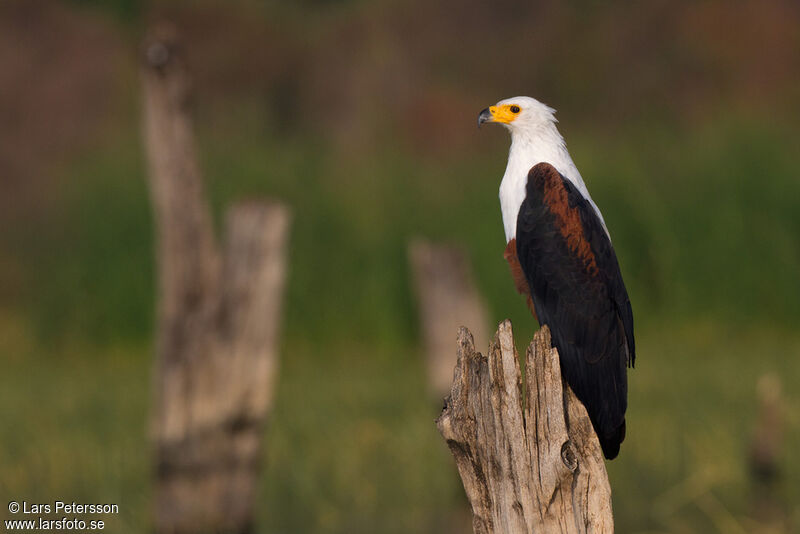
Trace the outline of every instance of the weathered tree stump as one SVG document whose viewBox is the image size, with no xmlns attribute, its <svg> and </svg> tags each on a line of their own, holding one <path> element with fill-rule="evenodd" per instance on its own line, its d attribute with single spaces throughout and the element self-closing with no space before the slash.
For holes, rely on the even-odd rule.
<svg viewBox="0 0 800 534">
<path fill-rule="evenodd" d="M 452 349 L 452 334 L 461 324 L 474 324 L 474 334 L 478 341 L 488 341 L 488 322 L 484 302 L 475 285 L 467 254 L 460 248 L 450 244 L 437 244 L 421 239 L 416 239 L 408 245 L 408 256 L 416 292 L 425 349 L 425 359 L 429 385 L 433 395 L 438 401 L 449 392 L 455 358 Z"/>
<path fill-rule="evenodd" d="M 784 425 L 784 402 L 782 398 L 781 382 L 778 376 L 773 374 L 767 374 L 760 377 L 757 383 L 757 397 L 758 407 L 756 423 L 751 440 L 749 454 L 749 463 L 752 486 L 751 504 L 753 515 L 764 526 L 770 526 L 776 533 L 789 529 L 784 523 L 788 515 L 780 495 L 780 482 L 782 475 L 781 465 Z"/>
<path fill-rule="evenodd" d="M 550 330 L 545 326 L 538 331 L 526 353 L 524 403 L 521 376 L 510 320 L 500 324 L 486 357 L 475 351 L 472 335 L 463 326 L 458 333 L 458 358 L 450 395 L 436 424 L 453 455 L 473 512 L 473 530 L 477 533 L 613 533 L 611 493 L 601 449 L 585 409 L 562 379 L 557 349 L 551 347 Z"/>
<path fill-rule="evenodd" d="M 286 266 L 286 246 L 290 214 L 284 206 L 272 203 L 250 202 L 234 206 L 228 211 L 224 254 L 218 249 L 194 147 L 191 121 L 188 113 L 189 81 L 177 41 L 169 28 L 160 28 L 146 41 L 142 71 L 144 132 L 149 168 L 149 182 L 156 225 L 159 297 L 152 430 L 156 461 L 155 532 L 162 533 L 249 532 L 251 528 L 263 425 L 268 413 L 277 366 L 276 349 Z"/>
</svg>

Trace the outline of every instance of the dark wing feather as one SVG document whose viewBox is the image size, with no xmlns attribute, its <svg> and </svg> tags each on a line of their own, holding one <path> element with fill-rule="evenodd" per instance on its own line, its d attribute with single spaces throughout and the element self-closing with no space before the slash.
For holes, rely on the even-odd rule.
<svg viewBox="0 0 800 534">
<path fill-rule="evenodd" d="M 548 164 L 542 162 L 530 170 L 526 191 L 527 195 L 519 211 L 516 237 L 519 260 L 528 282 L 539 322 L 550 327 L 554 343 L 560 354 L 562 373 L 572 389 L 585 406 L 599 438 L 606 458 L 616 457 L 625 433 L 625 413 L 627 405 L 627 387 L 626 366 L 633 363 L 635 356 L 632 311 L 614 250 L 601 222 L 589 203 L 573 185 Z"/>
</svg>

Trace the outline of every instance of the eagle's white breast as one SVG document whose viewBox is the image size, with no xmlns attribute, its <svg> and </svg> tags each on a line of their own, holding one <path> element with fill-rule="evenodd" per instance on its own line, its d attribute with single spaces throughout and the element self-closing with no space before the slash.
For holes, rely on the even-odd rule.
<svg viewBox="0 0 800 534">
<path fill-rule="evenodd" d="M 596 212 L 605 229 L 605 224 L 602 214 L 592 199 L 581 176 L 567 150 L 563 139 L 557 130 L 553 122 L 532 131 L 524 130 L 512 131 L 512 139 L 507 167 L 500 186 L 499 195 L 506 238 L 507 242 L 516 237 L 517 219 L 520 207 L 525 198 L 528 173 L 532 167 L 541 162 L 549 163 L 567 179 L 571 181 Z"/>
</svg>

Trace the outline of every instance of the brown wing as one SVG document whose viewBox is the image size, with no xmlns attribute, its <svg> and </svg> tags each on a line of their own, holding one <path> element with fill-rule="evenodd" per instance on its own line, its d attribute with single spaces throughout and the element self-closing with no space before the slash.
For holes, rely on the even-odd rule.
<svg viewBox="0 0 800 534">
<path fill-rule="evenodd" d="M 625 434 L 625 413 L 627 405 L 627 385 L 626 366 L 633 363 L 635 355 L 632 312 L 614 250 L 601 222 L 589 202 L 551 164 L 541 163 L 530 169 L 525 198 L 518 215 L 516 241 L 518 262 L 525 276 L 539 321 L 549 326 L 561 360 L 562 373 L 572 389 L 587 409 L 607 458 L 615 458 Z"/>
</svg>

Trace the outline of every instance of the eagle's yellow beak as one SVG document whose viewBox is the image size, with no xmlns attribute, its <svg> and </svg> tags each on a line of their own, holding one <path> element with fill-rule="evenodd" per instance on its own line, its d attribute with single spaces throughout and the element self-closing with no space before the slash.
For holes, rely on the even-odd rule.
<svg viewBox="0 0 800 534">
<path fill-rule="evenodd" d="M 478 128 L 485 122 L 490 122 L 508 124 L 515 120 L 520 112 L 519 107 L 510 105 L 504 105 L 502 106 L 491 106 L 481 111 L 478 117 Z"/>
</svg>

